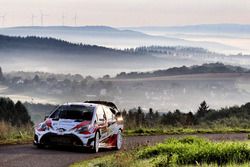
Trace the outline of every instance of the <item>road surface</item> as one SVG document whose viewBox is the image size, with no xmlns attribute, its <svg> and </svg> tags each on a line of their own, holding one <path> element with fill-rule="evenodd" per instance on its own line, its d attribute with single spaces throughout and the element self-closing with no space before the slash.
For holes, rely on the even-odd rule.
<svg viewBox="0 0 250 167">
<path fill-rule="evenodd" d="M 62 147 L 42 149 L 38 149 L 30 143 L 25 145 L 10 145 L 0 146 L 0 167 L 65 167 L 75 162 L 105 155 L 115 152 L 111 150 L 103 150 L 96 154 L 86 152 L 81 149 L 71 148 L 62 148 Z M 158 142 L 160 142 L 167 138 L 174 137 L 182 137 L 186 135 L 161 135 L 159 136 L 138 136 L 128 137 L 124 138 L 124 144 L 123 149 L 128 150 L 135 148 L 142 145 L 152 145 Z M 237 134 L 196 134 L 199 136 L 205 137 L 212 140 L 247 140 L 247 134 L 239 133 Z"/>
</svg>

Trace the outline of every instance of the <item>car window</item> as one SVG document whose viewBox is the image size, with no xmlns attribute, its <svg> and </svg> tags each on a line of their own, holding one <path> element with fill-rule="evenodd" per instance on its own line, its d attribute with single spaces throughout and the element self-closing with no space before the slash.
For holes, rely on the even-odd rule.
<svg viewBox="0 0 250 167">
<path fill-rule="evenodd" d="M 97 109 L 97 113 L 96 111 L 97 115 L 97 119 L 98 121 L 102 120 L 106 120 L 106 116 L 102 107 L 100 105 Z"/>
<path fill-rule="evenodd" d="M 86 120 L 92 120 L 93 113 L 94 111 L 94 107 L 79 105 L 69 105 L 65 106 L 67 105 L 63 106 L 60 106 L 50 117 L 50 118 L 55 119 L 72 119 L 81 121 Z"/>
<path fill-rule="evenodd" d="M 107 119 L 107 121 L 113 121 L 114 119 L 114 115 L 111 111 L 109 107 L 104 106 L 104 108 L 103 106 Z"/>
</svg>

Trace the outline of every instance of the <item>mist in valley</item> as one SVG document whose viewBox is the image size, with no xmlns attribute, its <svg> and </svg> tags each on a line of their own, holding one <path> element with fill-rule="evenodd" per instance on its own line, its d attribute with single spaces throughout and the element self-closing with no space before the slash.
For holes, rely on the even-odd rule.
<svg viewBox="0 0 250 167">
<path fill-rule="evenodd" d="M 240 105 L 246 103 L 250 99 L 249 73 L 246 69 L 250 68 L 250 57 L 246 54 L 227 54 L 215 52 L 206 48 L 207 44 L 202 47 L 181 45 L 180 41 L 171 37 L 171 41 L 178 42 L 167 45 L 160 42 L 163 37 L 149 35 L 145 33 L 130 30 L 120 30 L 104 27 L 85 27 L 81 28 L 57 27 L 44 27 L 42 34 L 37 34 L 42 27 L 18 28 L 1 29 L 5 34 L 26 36 L 33 35 L 46 36 L 46 38 L 40 37 L 32 37 L 0 36 L 0 50 L 1 66 L 3 73 L 5 79 L 1 81 L 0 96 L 9 97 L 16 101 L 20 100 L 26 102 L 34 104 L 40 103 L 44 104 L 49 103 L 55 105 L 74 101 L 97 100 L 105 100 L 115 102 L 121 110 L 134 108 L 140 106 L 147 112 L 150 107 L 162 113 L 178 109 L 184 112 L 196 112 L 200 103 L 204 100 L 208 103 L 211 108 L 217 109 L 227 106 Z M 109 48 L 108 40 L 111 45 L 120 45 L 119 41 L 132 44 L 134 42 L 141 47 L 117 49 L 119 48 Z M 160 72 L 170 68 L 177 69 L 178 73 L 162 75 L 158 76 L 154 71 L 160 70 Z M 204 63 L 211 64 L 212 69 L 216 67 L 217 71 L 204 71 L 200 73 L 199 68 L 206 68 Z M 84 38 L 89 44 L 81 44 L 81 39 L 77 39 L 78 34 L 77 29 L 84 35 L 78 38 Z M 192 73 L 187 73 L 188 69 L 192 69 L 194 65 L 200 67 Z M 46 114 L 42 112 L 39 117 L 41 118 Z M 47 36 L 60 38 L 61 39 L 48 38 Z M 149 44 L 142 41 L 151 41 Z M 215 64 L 221 62 L 225 64 Z M 236 70 L 231 72 L 231 68 Z M 243 70 L 237 70 L 242 68 L 246 68 Z M 102 44 L 97 42 L 105 42 Z M 136 43 L 139 41 L 143 43 Z"/>
<path fill-rule="evenodd" d="M 124 72 L 120 73 L 113 77 L 106 75 L 102 77 L 83 76 L 79 74 L 60 74 L 41 72 L 4 72 L 4 80 L 1 81 L 0 96 L 9 97 L 16 101 L 19 100 L 33 104 L 41 103 L 42 104 L 51 104 L 56 105 L 74 101 L 81 102 L 88 100 L 105 100 L 115 102 L 121 110 L 142 107 L 145 112 L 150 108 L 163 113 L 178 109 L 183 112 L 196 112 L 200 103 L 205 100 L 211 108 L 216 109 L 223 107 L 243 104 L 249 101 L 250 95 L 250 89 L 249 85 L 250 79 L 250 75 L 249 70 L 233 66 L 226 67 L 222 64 L 211 64 L 212 69 L 216 68 L 221 69 L 226 68 L 223 72 L 217 71 L 208 73 L 203 71 L 202 73 L 198 72 L 193 74 L 189 74 L 182 71 L 182 67 L 176 69 L 184 74 L 173 72 L 175 73 L 167 75 L 150 77 L 142 77 L 142 72 L 134 73 L 125 73 L 130 77 L 125 77 Z M 46 113 L 51 112 L 42 110 L 32 108 L 32 118 L 42 119 Z M 208 65 L 197 66 L 198 70 Z M 176 70 L 174 68 L 169 70 L 169 71 Z M 230 71 L 231 68 L 237 71 Z"/>
</svg>

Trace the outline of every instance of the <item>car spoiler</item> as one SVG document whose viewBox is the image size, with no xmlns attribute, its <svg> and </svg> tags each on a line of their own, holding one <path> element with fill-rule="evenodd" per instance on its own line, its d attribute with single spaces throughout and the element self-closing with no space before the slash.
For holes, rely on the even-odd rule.
<svg viewBox="0 0 250 167">
<path fill-rule="evenodd" d="M 86 101 L 83 103 L 88 103 L 99 104 L 106 105 L 107 106 L 115 109 L 118 110 L 117 106 L 112 102 L 104 101 Z"/>
</svg>

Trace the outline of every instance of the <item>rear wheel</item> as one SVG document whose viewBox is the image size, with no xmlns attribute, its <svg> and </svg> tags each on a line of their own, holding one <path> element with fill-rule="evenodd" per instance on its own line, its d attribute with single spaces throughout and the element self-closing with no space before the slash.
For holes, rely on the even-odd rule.
<svg viewBox="0 0 250 167">
<path fill-rule="evenodd" d="M 122 135 L 122 131 L 120 129 L 117 134 L 116 147 L 115 146 L 116 150 L 120 150 L 122 146 L 123 139 Z"/>
</svg>

